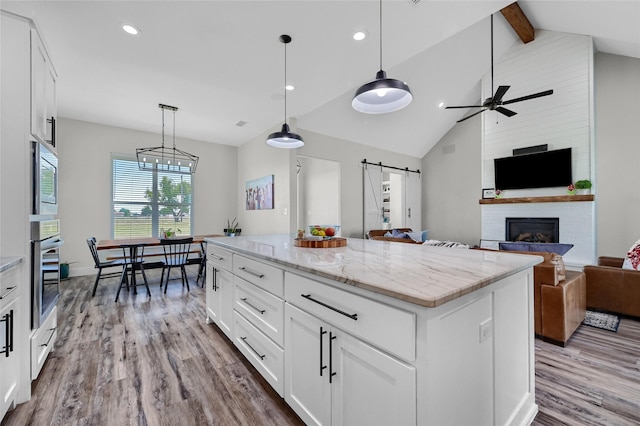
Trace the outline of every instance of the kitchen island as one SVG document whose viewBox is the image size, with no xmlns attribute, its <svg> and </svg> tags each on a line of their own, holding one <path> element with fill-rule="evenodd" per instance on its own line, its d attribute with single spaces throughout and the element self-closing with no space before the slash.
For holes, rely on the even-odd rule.
<svg viewBox="0 0 640 426">
<path fill-rule="evenodd" d="M 537 413 L 534 390 L 532 267 L 542 258 L 498 252 L 446 248 L 347 238 L 347 247 L 314 249 L 295 247 L 290 235 L 264 235 L 207 239 L 207 321 L 216 323 L 271 385 L 307 424 L 459 424 L 464 425 L 529 424 Z"/>
</svg>

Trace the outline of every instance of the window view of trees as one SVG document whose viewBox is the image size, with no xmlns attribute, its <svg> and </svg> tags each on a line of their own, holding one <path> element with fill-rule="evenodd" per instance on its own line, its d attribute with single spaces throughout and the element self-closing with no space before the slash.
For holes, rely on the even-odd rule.
<svg viewBox="0 0 640 426">
<path fill-rule="evenodd" d="M 113 156 L 112 161 L 113 184 L 112 219 L 113 238 L 156 237 L 160 235 L 162 231 L 170 228 L 174 230 L 179 229 L 178 235 L 191 235 L 192 179 L 192 175 L 185 173 L 150 170 L 139 170 L 136 159 L 122 156 Z"/>
</svg>

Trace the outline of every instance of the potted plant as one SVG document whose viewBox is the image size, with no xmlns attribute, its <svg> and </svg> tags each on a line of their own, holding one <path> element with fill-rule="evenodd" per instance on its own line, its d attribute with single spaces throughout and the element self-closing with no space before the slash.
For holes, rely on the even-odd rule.
<svg viewBox="0 0 640 426">
<path fill-rule="evenodd" d="M 592 187 L 592 184 L 590 180 L 586 179 L 582 180 L 578 180 L 575 184 L 575 189 L 577 194 L 589 194 Z"/>
<path fill-rule="evenodd" d="M 225 236 L 234 236 L 239 234 L 241 230 L 238 227 L 238 223 L 235 217 L 231 222 L 228 218 L 227 223 L 227 228 L 224 229 Z"/>
<path fill-rule="evenodd" d="M 161 228 L 161 232 L 162 238 L 167 239 L 175 238 L 177 234 L 178 233 L 182 231 L 180 229 L 174 230 L 171 228 L 169 228 L 165 230 Z"/>
<path fill-rule="evenodd" d="M 67 279 L 69 275 L 69 265 L 77 262 L 73 262 L 63 261 L 64 262 L 60 262 L 60 279 Z"/>
</svg>

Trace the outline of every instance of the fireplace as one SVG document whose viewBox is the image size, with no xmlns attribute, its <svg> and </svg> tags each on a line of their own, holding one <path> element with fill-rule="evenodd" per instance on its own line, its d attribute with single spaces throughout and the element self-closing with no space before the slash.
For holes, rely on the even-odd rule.
<svg viewBox="0 0 640 426">
<path fill-rule="evenodd" d="M 512 241 L 531 242 L 540 243 L 559 243 L 559 218 L 514 218 L 506 217 L 506 224 L 505 241 Z"/>
</svg>

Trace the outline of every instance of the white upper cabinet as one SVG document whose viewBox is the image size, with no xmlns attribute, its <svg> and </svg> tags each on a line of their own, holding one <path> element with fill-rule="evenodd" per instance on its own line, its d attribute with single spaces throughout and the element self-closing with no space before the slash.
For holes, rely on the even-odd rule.
<svg viewBox="0 0 640 426">
<path fill-rule="evenodd" d="M 53 151 L 57 151 L 56 129 L 57 113 L 57 100 L 56 85 L 57 75 L 42 41 L 36 29 L 32 28 L 31 31 L 31 134 L 37 140 L 48 145 Z"/>
</svg>

